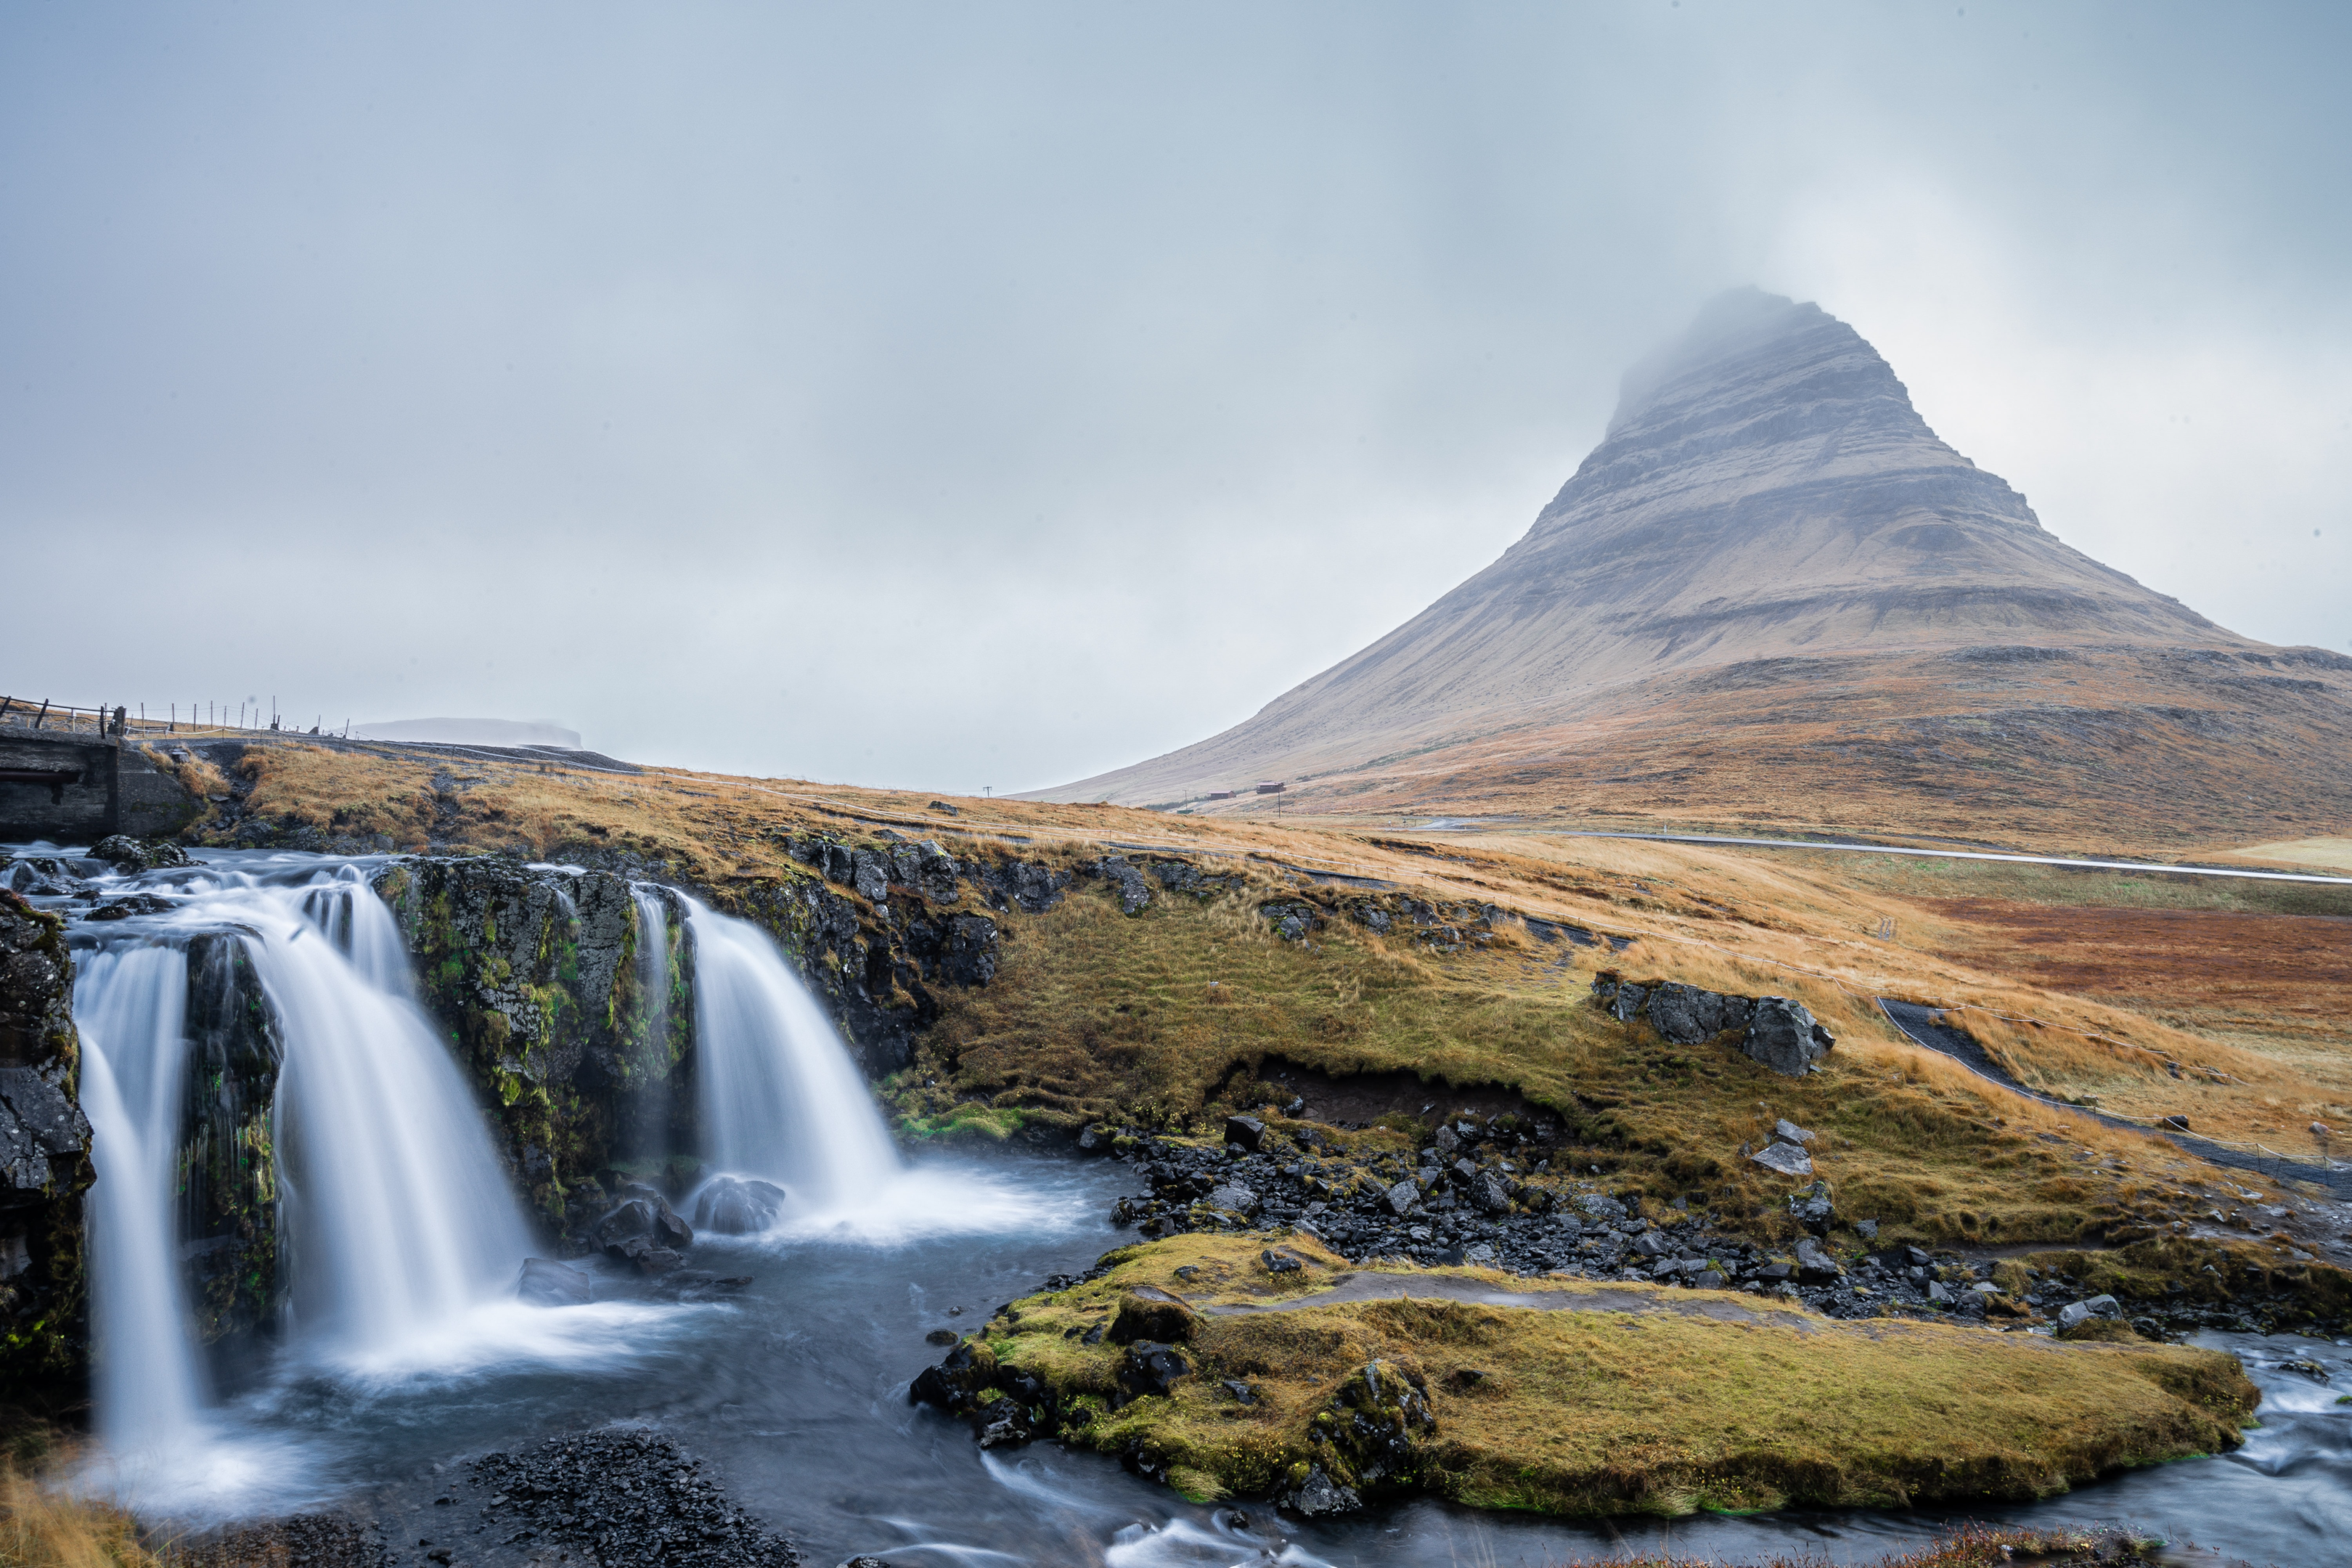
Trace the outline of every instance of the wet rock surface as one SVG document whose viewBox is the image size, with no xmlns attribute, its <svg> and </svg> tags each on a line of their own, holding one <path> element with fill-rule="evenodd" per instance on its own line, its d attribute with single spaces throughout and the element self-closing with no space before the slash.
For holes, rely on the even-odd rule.
<svg viewBox="0 0 2352 1568">
<path fill-rule="evenodd" d="M 662 940 L 671 958 L 672 1005 L 647 1010 L 637 954 L 655 937 L 626 876 L 605 870 L 566 871 L 530 866 L 504 855 L 458 858 L 401 858 L 376 868 L 371 886 L 394 911 L 418 975 L 420 1000 L 452 1037 L 459 1062 L 490 1104 L 503 1153 L 542 1216 L 566 1229 L 593 1217 L 607 1205 L 600 1177 L 625 1150 L 672 1142 L 672 1119 L 692 1104 L 684 1076 L 692 1037 L 690 944 L 674 940 L 684 912 L 675 895 L 657 889 L 669 931 Z"/>
<path fill-rule="evenodd" d="M 189 942 L 185 1026 L 189 1045 L 188 1079 L 202 1090 L 184 1096 L 181 1131 L 184 1276 L 200 1337 L 210 1344 L 260 1333 L 282 1303 L 278 1271 L 279 1185 L 272 1163 L 256 1154 L 273 1146 L 274 1107 L 284 1047 L 282 1022 L 264 989 L 246 942 L 232 932 L 206 932 Z"/>
<path fill-rule="evenodd" d="M 175 843 L 165 839 L 141 839 L 126 835 L 116 834 L 100 839 L 89 851 L 89 858 L 106 862 L 125 872 L 188 866 L 193 863 L 184 850 Z"/>
<path fill-rule="evenodd" d="M 83 1196 L 93 1178 L 89 1127 L 79 1103 L 79 1038 L 69 1014 L 74 972 L 58 915 L 30 908 L 16 892 L 0 889 L 0 1395 L 25 1397 L 39 1388 L 67 1385 L 82 1372 L 86 1358 Z"/>
<path fill-rule="evenodd" d="M 1802 1005 L 1784 997 L 1756 997 L 1713 993 L 1674 982 L 1633 983 L 1616 972 L 1601 972 L 1591 987 L 1595 1003 L 1622 1023 L 1643 1018 L 1662 1037 L 1675 1044 L 1696 1045 L 1738 1030 L 1740 1049 L 1750 1058 L 1784 1076 L 1803 1077 L 1834 1046 L 1834 1037 Z M 1774 1169 L 1796 1174 L 1788 1156 L 1767 1152 L 1757 1157 Z"/>
<path fill-rule="evenodd" d="M 1876 1221 L 1839 1213 L 1832 1185 L 1819 1179 L 1788 1195 L 1788 1213 L 1805 1231 L 1794 1243 L 1765 1244 L 1706 1211 L 1665 1209 L 1666 1218 L 1645 1217 L 1636 1194 L 1609 1191 L 1602 1181 L 1552 1172 L 1544 1125 L 1507 1115 L 1448 1120 L 1418 1154 L 1349 1152 L 1322 1130 L 1293 1123 L 1266 1127 L 1257 1150 L 1177 1142 L 1129 1128 L 1110 1132 L 1140 1190 L 1118 1201 L 1110 1217 L 1149 1240 L 1191 1232 L 1293 1231 L 1311 1236 L 1351 1261 L 1430 1266 L 1476 1265 L 1508 1273 L 1729 1289 L 1790 1301 L 1835 1319 L 1906 1316 L 2053 1331 L 2063 1309 L 2101 1293 L 2063 1276 L 2024 1269 L 2031 1289 L 2014 1293 L 1993 1283 L 2000 1258 L 1950 1248 L 1875 1244 Z M 2280 1305 L 2266 1298 L 2216 1299 L 2178 1286 L 2161 1300 L 2133 1302 L 2128 1323 L 2143 1338 L 2175 1338 L 2198 1330 L 2252 1331 L 2275 1322 Z M 1252 1196 L 1250 1212 L 1218 1198 L 1243 1189 Z M 1774 1147 L 1801 1151 L 1801 1142 L 1775 1140 Z"/>
<path fill-rule="evenodd" d="M 803 1560 L 793 1545 L 733 1502 L 710 1467 L 659 1432 L 623 1427 L 572 1434 L 450 1465 L 377 1497 L 369 1531 L 383 1547 L 379 1558 L 325 1559 L 325 1563 L 383 1563 L 387 1568 L 513 1568 L 566 1563 L 611 1568 L 791 1568 Z"/>
<path fill-rule="evenodd" d="M 511 1543 L 539 1536 L 574 1547 L 586 1561 L 609 1568 L 660 1563 L 685 1568 L 791 1568 L 802 1560 L 797 1551 L 730 1500 L 703 1466 L 666 1437 L 647 1432 L 603 1432 L 552 1439 L 520 1454 L 493 1453 L 475 1461 L 470 1469 L 477 1488 L 495 1489 L 479 1511 L 482 1531 Z"/>
<path fill-rule="evenodd" d="M 172 1562 L 185 1568 L 247 1568 L 258 1564 L 289 1568 L 386 1568 L 399 1558 L 386 1543 L 384 1531 L 354 1515 L 346 1513 L 312 1513 L 238 1525 L 181 1539 L 173 1543 Z"/>
<path fill-rule="evenodd" d="M 754 1178 L 722 1176 L 710 1181 L 696 1196 L 694 1225 L 719 1235 L 753 1235 L 766 1228 L 780 1213 L 787 1194 L 782 1187 Z"/>
</svg>

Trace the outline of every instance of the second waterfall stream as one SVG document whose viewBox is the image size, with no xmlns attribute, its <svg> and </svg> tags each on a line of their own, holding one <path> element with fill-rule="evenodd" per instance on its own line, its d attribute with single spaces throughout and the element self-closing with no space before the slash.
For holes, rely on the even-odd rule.
<svg viewBox="0 0 2352 1568">
<path fill-rule="evenodd" d="M 704 1156 L 718 1172 L 774 1180 L 790 1193 L 792 1212 L 803 1217 L 872 1204 L 900 1173 L 899 1162 L 870 1094 L 828 1020 L 761 930 L 689 900 L 688 924 L 695 948 L 696 1051 Z"/>
</svg>

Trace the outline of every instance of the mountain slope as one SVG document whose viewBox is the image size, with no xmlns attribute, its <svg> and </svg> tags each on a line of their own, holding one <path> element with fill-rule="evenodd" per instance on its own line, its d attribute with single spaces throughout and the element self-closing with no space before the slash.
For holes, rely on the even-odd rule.
<svg viewBox="0 0 2352 1568">
<path fill-rule="evenodd" d="M 1744 289 L 1716 300 L 1682 338 L 1630 373 L 1608 435 L 1510 551 L 1393 633 L 1277 699 L 1244 724 L 1180 752 L 1039 795 L 1169 805 L 1265 778 L 1290 778 L 1322 810 L 1654 810 L 1660 799 L 1593 800 L 1630 759 L 1653 772 L 1688 767 L 1672 731 L 1679 719 L 1766 728 L 1749 739 L 1805 777 L 1664 792 L 1685 813 L 1774 817 L 1802 790 L 1916 790 L 1868 746 L 1822 757 L 1825 700 L 1847 721 L 1916 731 L 1922 722 L 2027 709 L 2035 748 L 2061 776 L 2068 759 L 2046 754 L 2057 711 L 2099 716 L 2092 728 L 2166 747 L 2198 730 L 2226 743 L 2267 740 L 2312 762 L 2352 760 L 2346 659 L 2317 650 L 2268 650 L 2068 547 L 2042 529 L 2021 495 L 1935 437 L 1885 360 L 1850 327 L 1813 306 Z M 2346 791 L 2297 786 L 2294 821 L 2342 816 Z M 2190 826 L 2228 835 L 2241 814 L 2190 811 Z M 2105 790 L 2088 774 L 2066 787 Z"/>
</svg>

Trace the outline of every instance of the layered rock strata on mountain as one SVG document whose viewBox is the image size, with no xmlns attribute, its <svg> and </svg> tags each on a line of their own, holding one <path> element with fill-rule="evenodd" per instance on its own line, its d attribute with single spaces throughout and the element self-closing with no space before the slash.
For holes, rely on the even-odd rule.
<svg viewBox="0 0 2352 1568">
<path fill-rule="evenodd" d="M 79 1046 L 70 1010 L 74 972 L 58 916 L 29 908 L 15 892 L 0 889 L 0 1398 L 20 1400 L 69 1385 L 87 1367 L 87 1276 L 83 1240 L 83 1201 L 94 1175 L 89 1155 L 90 1128 L 79 1104 Z"/>
<path fill-rule="evenodd" d="M 2352 725 L 2352 661 L 2321 649 L 2267 650 L 2067 546 L 2044 530 L 2021 494 L 1935 437 L 1885 361 L 1851 327 L 1812 306 L 1746 289 L 1714 301 L 1683 337 L 1628 375 L 1608 434 L 1512 549 L 1394 632 L 1281 696 L 1235 729 L 1166 756 L 1040 794 L 1040 797 L 1176 805 L 1261 775 L 1325 791 L 1339 810 L 1538 805 L 1551 799 L 1638 808 L 1655 800 L 1761 806 L 1811 779 L 1866 782 L 1950 809 L 1951 795 L 2008 784 L 1973 772 L 1979 751 L 2077 768 L 2089 790 L 2137 737 L 2188 742 L 2207 730 L 2340 758 Z M 2288 797 L 2305 813 L 2352 795 L 2306 779 Z M 1949 765 L 1907 757 L 1925 747 Z M 2194 801 L 2210 816 L 2231 803 Z"/>
</svg>

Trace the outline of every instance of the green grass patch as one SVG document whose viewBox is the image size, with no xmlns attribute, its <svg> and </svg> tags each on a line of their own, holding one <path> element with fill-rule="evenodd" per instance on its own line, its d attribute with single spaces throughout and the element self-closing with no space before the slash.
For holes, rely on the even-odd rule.
<svg viewBox="0 0 2352 1568">
<path fill-rule="evenodd" d="M 1657 1309 L 1541 1310 L 1432 1300 L 1313 1302 L 1349 1273 L 1345 1261 L 1295 1238 L 1281 1244 L 1310 1260 L 1299 1273 L 1270 1275 L 1258 1259 L 1265 1237 L 1187 1236 L 1125 1250 L 1105 1279 L 1019 1302 L 987 1331 L 1001 1382 L 1020 1372 L 1040 1379 L 1060 1397 L 1066 1439 L 1113 1453 L 1132 1453 L 1196 1492 L 1258 1497 L 1281 1491 L 1316 1465 L 1370 1491 L 1423 1490 L 1476 1506 L 1571 1514 L 1741 1511 L 1792 1506 L 1885 1506 L 2047 1496 L 2116 1469 L 2233 1447 L 2258 1395 L 2232 1357 L 2179 1346 L 2060 1342 L 1976 1328 L 1882 1320 L 1846 1324 L 1780 1309 L 1742 1322 L 1684 1312 L 1701 1293 L 1566 1281 L 1510 1281 L 1472 1269 L 1418 1270 L 1616 1304 L 1631 1296 Z M 1375 1362 L 1409 1379 L 1427 1401 L 1434 1428 L 1412 1433 L 1404 1484 L 1364 1475 L 1341 1445 L 1314 1436 Z M 1169 1396 L 1144 1396 L 1114 1409 L 1124 1349 L 1110 1336 L 1087 1346 L 1083 1331 L 1117 1321 L 1146 1289 L 1175 1294 L 1197 1309 L 1183 1349 L 1193 1367 Z M 1287 1310 L 1218 1315 L 1214 1304 L 1307 1296 Z"/>
</svg>

